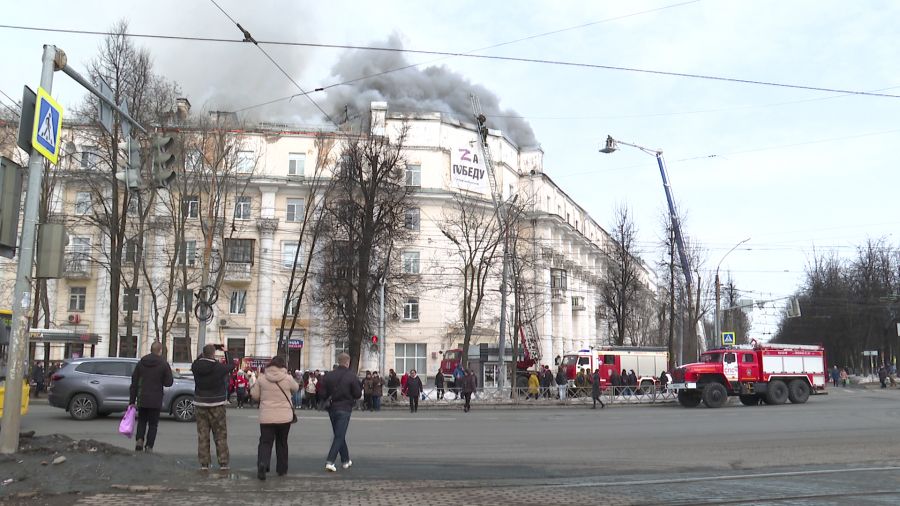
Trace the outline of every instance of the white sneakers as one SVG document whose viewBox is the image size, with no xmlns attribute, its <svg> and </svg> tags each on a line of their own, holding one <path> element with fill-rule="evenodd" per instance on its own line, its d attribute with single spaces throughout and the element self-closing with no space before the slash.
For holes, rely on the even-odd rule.
<svg viewBox="0 0 900 506">
<path fill-rule="evenodd" d="M 325 468 L 326 471 L 332 472 L 336 472 L 337 470 L 335 464 L 331 463 L 326 463 Z M 342 468 L 345 469 L 349 469 L 352 465 L 352 461 L 347 461 L 342 464 Z"/>
</svg>

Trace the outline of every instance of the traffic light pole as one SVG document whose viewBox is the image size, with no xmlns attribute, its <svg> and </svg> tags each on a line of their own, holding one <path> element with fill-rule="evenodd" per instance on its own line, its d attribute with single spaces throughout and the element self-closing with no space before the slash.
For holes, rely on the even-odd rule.
<svg viewBox="0 0 900 506">
<path fill-rule="evenodd" d="M 17 451 L 21 423 L 20 408 L 22 400 L 22 384 L 26 377 L 28 337 L 29 320 L 28 316 L 31 310 L 31 281 L 33 267 L 35 238 L 44 160 L 43 155 L 33 150 L 30 156 L 23 222 L 13 298 L 13 318 L 9 338 L 9 352 L 5 393 L 3 406 L 4 414 L 0 431 L 0 454 L 11 454 Z M 44 45 L 40 86 L 49 93 L 52 89 L 53 77 L 57 54 L 56 46 Z"/>
</svg>

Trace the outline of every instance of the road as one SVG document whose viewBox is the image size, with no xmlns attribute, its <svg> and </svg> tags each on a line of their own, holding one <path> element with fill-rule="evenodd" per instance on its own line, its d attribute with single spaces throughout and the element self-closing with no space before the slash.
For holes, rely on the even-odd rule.
<svg viewBox="0 0 900 506">
<path fill-rule="evenodd" d="M 813 397 L 806 405 L 745 407 L 735 403 L 723 409 L 685 409 L 675 405 L 619 407 L 592 410 L 581 407 L 497 409 L 478 407 L 468 414 L 458 410 L 383 411 L 379 413 L 354 413 L 350 431 L 350 448 L 355 467 L 327 478 L 343 481 L 345 497 L 323 496 L 323 502 L 355 505 L 356 488 L 371 499 L 380 493 L 397 503 L 440 503 L 462 492 L 470 505 L 514 499 L 526 504 L 545 504 L 565 496 L 565 502 L 633 504 L 900 504 L 900 442 L 895 435 L 900 418 L 900 390 L 830 389 L 830 395 Z M 314 484 L 326 476 L 322 468 L 330 439 L 330 426 L 324 413 L 301 411 L 291 434 L 290 480 L 259 483 L 244 478 L 253 474 L 258 433 L 256 409 L 229 410 L 229 446 L 242 491 L 286 493 L 312 479 Z M 130 442 L 116 434 L 116 417 L 88 422 L 74 422 L 61 410 L 35 404 L 22 427 L 43 434 L 57 432 L 79 439 L 91 438 L 127 447 Z M 155 451 L 195 459 L 196 439 L 194 425 L 162 420 Z"/>
</svg>

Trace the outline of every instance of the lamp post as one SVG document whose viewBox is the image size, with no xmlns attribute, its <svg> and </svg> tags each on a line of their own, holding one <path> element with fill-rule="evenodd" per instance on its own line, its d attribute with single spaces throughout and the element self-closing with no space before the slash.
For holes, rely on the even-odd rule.
<svg viewBox="0 0 900 506">
<path fill-rule="evenodd" d="M 749 237 L 734 245 L 721 259 L 717 265 L 715 275 L 715 297 L 716 301 L 715 314 L 715 333 L 714 338 L 717 342 L 720 338 L 721 329 L 720 314 L 720 286 L 719 269 L 721 264 L 728 255 L 740 246 L 750 240 Z"/>
</svg>

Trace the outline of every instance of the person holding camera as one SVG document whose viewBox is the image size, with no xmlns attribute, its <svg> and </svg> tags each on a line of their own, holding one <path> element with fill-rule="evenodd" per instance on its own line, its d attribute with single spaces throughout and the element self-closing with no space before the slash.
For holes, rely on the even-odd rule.
<svg viewBox="0 0 900 506">
<path fill-rule="evenodd" d="M 210 431 L 215 441 L 217 459 L 221 470 L 229 470 L 229 453 L 227 439 L 226 413 L 225 406 L 227 401 L 228 377 L 236 367 L 229 352 L 224 350 L 224 346 L 220 344 L 208 344 L 203 347 L 202 356 L 196 359 L 191 367 L 195 383 L 194 405 L 198 436 L 198 454 L 201 470 L 207 471 L 211 463 L 210 446 Z M 216 350 L 225 351 L 225 363 L 215 359 Z"/>
</svg>

